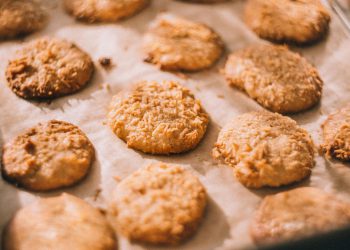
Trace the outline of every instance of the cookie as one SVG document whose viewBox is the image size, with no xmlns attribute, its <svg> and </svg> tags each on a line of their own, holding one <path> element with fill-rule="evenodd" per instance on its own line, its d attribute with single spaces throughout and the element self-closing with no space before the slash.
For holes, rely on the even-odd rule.
<svg viewBox="0 0 350 250">
<path fill-rule="evenodd" d="M 108 122 L 113 131 L 116 135 L 127 143 L 128 147 L 147 153 L 156 154 L 163 154 L 178 153 L 188 151 L 196 147 L 204 135 L 209 121 L 208 116 L 202 108 L 200 103 L 188 89 L 173 81 L 164 81 L 162 82 L 140 82 L 130 91 L 124 91 L 116 95 L 111 102 L 108 115 Z"/>
<path fill-rule="evenodd" d="M 6 71 L 6 76 L 9 86 L 15 94 L 26 99 L 33 99 L 53 98 L 73 93 L 84 87 L 92 77 L 94 66 L 90 56 L 83 51 L 74 44 L 65 40 L 49 38 L 43 38 L 30 43 L 17 52 L 16 57 L 9 62 Z"/>
<path fill-rule="evenodd" d="M 114 22 L 119 20 L 133 15 L 145 8 L 149 4 L 150 0 L 102 0 L 64 0 L 64 6 L 67 12 L 72 15 L 77 19 L 92 23 L 95 22 Z"/>
<path fill-rule="evenodd" d="M 79 128 L 72 124 L 62 121 L 52 120 L 47 122 L 38 124 L 19 135 L 4 145 L 2 160 L 2 174 L 5 179 L 27 189 L 37 191 L 45 191 L 73 185 L 85 177 L 87 174 L 94 158 L 94 149 L 91 143 L 84 133 Z"/>
<path fill-rule="evenodd" d="M 63 194 L 57 197 L 41 199 L 34 203 L 19 210 L 16 213 L 5 229 L 3 240 L 3 250 L 26 250 L 71 249 L 88 250 L 92 249 L 97 250 L 115 250 L 117 246 L 116 239 L 113 230 L 108 224 L 106 219 L 98 210 L 79 198 L 67 194 Z"/>
<path fill-rule="evenodd" d="M 272 0 L 249 0 L 246 5 L 245 12 L 245 23 L 260 37 L 275 42 L 282 43 L 287 42 L 301 45 L 313 43 L 323 38 L 327 34 L 331 18 L 329 13 L 319 0 L 301 0 L 297 1 L 293 0 L 282 0 L 278 1 Z"/>
<path fill-rule="evenodd" d="M 320 101 L 322 93 L 323 83 L 317 71 L 305 58 L 283 46 L 267 45 L 254 45 L 237 51 L 231 54 L 227 61 L 223 72 L 227 81 L 230 85 L 246 92 L 249 97 L 255 100 L 261 105 L 271 111 L 282 113 L 293 113 L 302 111 L 310 108 Z"/>
<path fill-rule="evenodd" d="M 135 172 L 120 182 L 115 191 L 111 205 L 111 216 L 118 231 L 130 240 L 154 244 L 177 244 L 195 233 L 203 216 L 207 202 L 207 197 L 205 189 L 199 179 L 181 167 L 177 166 L 169 166 L 163 163 L 159 163 L 150 165 Z"/>
<path fill-rule="evenodd" d="M 230 122 L 220 131 L 218 139 L 213 150 L 213 156 L 215 159 L 222 160 L 228 165 L 232 167 L 236 178 L 244 185 L 251 188 L 259 188 L 267 186 L 274 187 L 285 185 L 299 181 L 309 176 L 314 165 L 314 146 L 311 138 L 305 130 L 299 127 L 295 121 L 279 114 L 266 111 L 257 111 L 243 114 L 236 117 Z"/>
<path fill-rule="evenodd" d="M 325 154 L 329 157 L 331 156 L 339 160 L 344 161 L 350 161 L 350 103 L 343 108 L 334 113 L 329 116 L 322 126 L 323 132 L 324 143 L 321 148 Z"/>
<path fill-rule="evenodd" d="M 47 14 L 42 5 L 40 1 L 36 0 L 2 0 L 0 3 L 0 38 L 12 38 L 23 35 L 26 35 L 42 29 L 45 25 L 47 21 Z"/>
<path fill-rule="evenodd" d="M 144 39 L 144 50 L 147 55 L 144 61 L 155 64 L 163 70 L 184 71 L 197 71 L 211 67 L 220 57 L 223 52 L 223 43 L 219 35 L 206 25 L 194 22 L 169 14 L 162 14 L 157 17 L 155 21 L 151 25 Z"/>
<path fill-rule="evenodd" d="M 338 229 L 350 224 L 350 203 L 347 203 L 330 194 L 318 189 L 310 187 L 303 187 L 283 192 L 265 197 L 257 211 L 250 227 L 250 232 L 253 239 L 258 245 L 273 243 L 289 240 L 296 240 L 300 238 L 307 237 L 316 234 L 324 233 L 333 229 Z"/>
</svg>

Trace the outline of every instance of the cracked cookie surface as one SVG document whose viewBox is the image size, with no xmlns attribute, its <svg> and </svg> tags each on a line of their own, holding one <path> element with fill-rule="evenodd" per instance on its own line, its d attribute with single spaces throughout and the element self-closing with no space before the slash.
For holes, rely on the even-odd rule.
<svg viewBox="0 0 350 250">
<path fill-rule="evenodd" d="M 253 188 L 260 188 L 265 186 L 274 187 L 285 185 L 299 181 L 305 178 L 311 174 L 311 170 L 314 165 L 314 147 L 310 136 L 304 129 L 300 128 L 294 120 L 276 113 L 272 113 L 267 111 L 259 111 L 257 112 L 252 112 L 237 116 L 220 131 L 218 139 L 213 150 L 213 157 L 217 159 L 222 160 L 228 165 L 232 167 L 236 177 L 243 185 Z"/>
<path fill-rule="evenodd" d="M 161 82 L 140 82 L 130 91 L 122 91 L 113 98 L 109 108 L 108 118 L 108 122 L 113 131 L 116 135 L 127 143 L 128 147 L 139 150 L 146 153 L 157 154 L 163 154 L 178 153 L 188 151 L 196 147 L 204 135 L 209 121 L 208 115 L 203 109 L 200 103 L 188 89 L 173 81 L 165 81 Z"/>
<path fill-rule="evenodd" d="M 58 250 L 71 249 L 88 250 L 92 249 L 97 250 L 113 250 L 117 249 L 116 239 L 113 230 L 99 210 L 93 207 L 81 199 L 65 193 L 57 197 L 40 199 L 32 204 L 24 207 L 18 211 L 16 213 L 5 229 L 3 241 L 4 250 L 26 250 L 30 249 L 41 250 L 54 249 Z"/>
<path fill-rule="evenodd" d="M 291 51 L 286 46 L 280 46 L 263 44 L 248 47 L 232 53 L 227 60 L 223 73 L 227 81 L 230 85 L 246 92 L 249 97 L 255 100 L 261 105 L 271 111 L 282 113 L 293 113 L 302 111 L 310 108 L 317 104 L 320 100 L 322 95 L 323 82 L 315 68 L 304 58 L 298 54 Z"/>
<path fill-rule="evenodd" d="M 84 133 L 79 128 L 72 124 L 62 121 L 52 120 L 44 123 L 40 123 L 16 137 L 4 145 L 2 160 L 2 174 L 7 180 L 27 189 L 37 191 L 45 191 L 70 186 L 76 183 L 86 176 L 94 158 L 94 149 L 91 143 Z"/>
<path fill-rule="evenodd" d="M 94 70 L 94 66 L 90 56 L 83 51 L 74 44 L 65 40 L 54 38 L 43 38 L 30 43 L 23 48 L 17 51 L 17 55 L 9 63 L 6 70 L 6 76 L 8 84 L 14 93 L 23 98 L 28 99 L 41 99 L 54 98 L 76 92 L 84 87 L 88 83 L 92 76 Z"/>
<path fill-rule="evenodd" d="M 322 4 L 320 0 L 281 0 L 277 1 L 273 0 L 249 0 L 246 5 L 245 12 L 245 20 L 248 26 L 261 38 L 280 43 L 287 42 L 299 44 L 309 44 L 317 41 L 323 38 L 329 29 L 330 15 L 326 8 Z"/>
<path fill-rule="evenodd" d="M 187 20 L 171 14 L 161 14 L 153 22 L 150 27 L 144 38 L 143 46 L 146 54 L 145 61 L 155 64 L 164 70 L 192 71 L 196 71 L 208 68 L 214 64 L 220 57 L 223 52 L 223 43 L 219 35 L 206 25 Z"/>
<path fill-rule="evenodd" d="M 155 244 L 177 244 L 195 233 L 203 216 L 207 202 L 207 195 L 205 189 L 198 178 L 183 168 L 178 166 L 169 166 L 163 163 L 156 163 L 140 169 L 123 180 L 116 188 L 111 205 L 111 216 L 113 216 L 115 226 L 120 233 L 132 240 Z"/>
</svg>

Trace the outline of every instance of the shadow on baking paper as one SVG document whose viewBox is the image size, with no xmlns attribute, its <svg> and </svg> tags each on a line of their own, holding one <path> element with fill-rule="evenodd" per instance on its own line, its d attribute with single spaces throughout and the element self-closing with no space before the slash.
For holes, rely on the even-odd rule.
<svg viewBox="0 0 350 250">
<path fill-rule="evenodd" d="M 280 187 L 276 188 L 270 187 L 265 187 L 258 189 L 254 189 L 252 188 L 248 189 L 249 191 L 262 198 L 263 198 L 268 195 L 273 195 L 282 192 L 290 190 L 301 187 L 306 187 L 310 186 L 311 180 L 310 182 L 310 177 L 307 177 L 302 180 L 294 183 L 293 183 Z"/>
<path fill-rule="evenodd" d="M 20 204 L 18 196 L 18 190 L 12 185 L 8 183 L 2 178 L 1 177 L 0 184 L 0 250 L 2 245 L 3 240 L 2 237 L 3 231 L 6 225 L 10 220 L 16 211 L 20 208 Z M 4 143 L 1 129 L 0 131 L 0 138 L 1 158 L 2 156 L 2 150 Z"/>
<path fill-rule="evenodd" d="M 350 192 L 350 163 L 348 162 L 342 162 L 337 160 L 331 159 L 326 159 L 324 158 L 325 167 L 325 171 L 326 171 L 330 179 L 334 189 L 338 190 L 340 192 L 344 192 L 348 194 L 349 196 Z"/>
<path fill-rule="evenodd" d="M 199 227 L 197 234 L 196 234 L 181 246 L 179 249 L 184 250 L 210 250 L 220 246 L 223 244 L 224 240 L 230 237 L 230 228 L 228 222 L 224 213 L 214 200 L 209 197 L 208 207 L 207 208 L 205 217 L 202 223 Z"/>
<path fill-rule="evenodd" d="M 106 84 L 106 77 L 99 68 L 95 67 L 96 68 L 90 81 L 85 87 L 78 91 L 74 93 L 64 96 L 52 99 L 28 100 L 27 101 L 44 111 L 47 110 L 61 110 L 63 113 L 68 106 L 77 106 L 77 103 L 82 102 L 87 100 L 87 101 L 95 99 L 94 95 L 98 92 L 105 91 L 109 94 L 108 88 Z M 105 100 L 110 100 L 110 98 L 106 98 Z"/>
<path fill-rule="evenodd" d="M 284 115 L 288 116 L 294 120 L 300 125 L 302 126 L 310 124 L 315 123 L 319 120 L 320 116 L 322 116 L 322 99 L 320 102 L 313 106 L 308 109 L 298 113 L 290 114 L 286 114 Z"/>
</svg>

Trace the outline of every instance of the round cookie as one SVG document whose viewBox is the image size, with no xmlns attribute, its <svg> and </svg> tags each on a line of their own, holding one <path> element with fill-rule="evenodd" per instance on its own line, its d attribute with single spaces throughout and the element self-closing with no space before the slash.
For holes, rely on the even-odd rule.
<svg viewBox="0 0 350 250">
<path fill-rule="evenodd" d="M 73 185 L 85 177 L 87 174 L 94 158 L 94 149 L 92 144 L 83 132 L 76 126 L 64 121 L 51 120 L 47 122 L 39 124 L 19 135 L 4 145 L 2 159 L 2 174 L 5 179 L 27 189 L 37 191 L 45 191 Z"/>
<path fill-rule="evenodd" d="M 246 92 L 248 96 L 255 100 L 264 107 L 272 111 L 280 113 L 292 113 L 302 111 L 310 108 L 320 101 L 322 93 L 323 83 L 316 69 L 304 58 L 298 54 L 290 51 L 287 47 L 263 44 L 251 46 L 237 51 L 229 56 L 224 69 L 224 74 L 228 83 L 233 86 Z"/>
<path fill-rule="evenodd" d="M 203 24 L 197 23 L 169 14 L 163 14 L 158 16 L 151 26 L 144 39 L 144 50 L 147 55 L 145 61 L 155 64 L 164 70 L 173 70 L 196 71 L 208 68 L 214 64 L 220 57 L 223 52 L 223 43 L 220 37 L 210 28 Z"/>
<path fill-rule="evenodd" d="M 207 203 L 207 197 L 205 189 L 199 179 L 181 167 L 177 166 L 169 166 L 163 163 L 159 163 L 150 165 L 135 172 L 121 182 L 115 191 L 111 205 L 111 216 L 118 231 L 131 240 L 155 244 L 177 244 L 195 233 L 204 215 L 205 208 Z"/>
<path fill-rule="evenodd" d="M 303 237 L 307 237 L 316 234 L 324 233 L 333 229 L 338 229 L 350 224 L 350 204 L 340 200 L 336 197 L 321 190 L 310 187 L 303 187 L 283 192 L 265 197 L 257 211 L 250 227 L 250 232 L 253 239 L 258 245 L 273 243 L 289 240 L 296 240 Z"/>
<path fill-rule="evenodd" d="M 135 86 L 131 91 L 124 91 L 116 95 L 111 102 L 108 115 L 108 122 L 113 131 L 116 135 L 127 143 L 128 147 L 139 150 L 145 153 L 158 154 L 163 154 L 178 153 L 188 151 L 196 147 L 204 135 L 209 121 L 208 116 L 202 108 L 200 103 L 188 89 L 173 81 L 165 81 L 160 83 L 156 82 L 141 82 Z"/>
<path fill-rule="evenodd" d="M 246 5 L 245 12 L 245 20 L 247 25 L 261 38 L 280 43 L 287 42 L 299 44 L 309 44 L 319 40 L 325 36 L 329 28 L 330 16 L 326 9 L 319 0 L 303 0 L 299 1 L 291 0 L 281 0 L 277 1 L 273 0 L 249 0 Z"/>
<path fill-rule="evenodd" d="M 113 22 L 133 15 L 145 8 L 149 4 L 149 0 L 91 0 L 64 0 L 64 6 L 67 12 L 74 16 L 77 19 L 89 22 Z"/>
<path fill-rule="evenodd" d="M 115 250 L 117 246 L 116 239 L 113 231 L 100 211 L 96 209 L 83 200 L 68 194 L 63 194 L 60 196 L 52 198 L 41 199 L 34 203 L 19 210 L 14 216 L 4 231 L 3 246 L 3 250 L 27 250 L 31 249 L 40 250 L 57 249 L 55 250 L 71 249 L 88 250 L 92 249 L 97 250 Z"/>
<path fill-rule="evenodd" d="M 311 170 L 314 165 L 314 151 L 312 139 L 305 130 L 299 127 L 295 121 L 279 114 L 265 111 L 254 112 L 246 113 L 235 118 L 220 131 L 218 139 L 213 150 L 213 157 L 222 160 L 227 164 L 233 168 L 236 178 L 244 185 L 251 188 L 260 188 L 265 186 L 276 187 L 300 181 L 311 174 Z"/>
<path fill-rule="evenodd" d="M 339 160 L 346 161 L 350 161 L 350 103 L 348 105 L 334 113 L 329 116 L 322 126 L 323 132 L 324 143 L 321 147 L 324 153 L 328 156 L 332 156 Z"/>
<path fill-rule="evenodd" d="M 39 30 L 45 26 L 47 19 L 47 15 L 40 1 L 34 0 L 2 0 L 0 3 L 0 38 L 11 38 L 16 37 L 22 35 L 26 35 Z"/>
<path fill-rule="evenodd" d="M 35 99 L 49 98 L 53 98 L 73 93 L 84 87 L 91 79 L 94 68 L 93 63 L 89 55 L 84 52 L 74 44 L 65 40 L 48 38 L 43 38 L 30 43 L 26 46 L 17 52 L 17 56 L 9 62 L 6 71 L 6 76 L 9 86 L 15 94 L 23 98 L 28 99 L 37 98 Z"/>
</svg>

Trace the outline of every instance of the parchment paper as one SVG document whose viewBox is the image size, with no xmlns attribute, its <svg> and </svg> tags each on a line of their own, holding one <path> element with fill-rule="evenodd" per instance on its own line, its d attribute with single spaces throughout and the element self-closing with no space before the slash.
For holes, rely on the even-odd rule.
<svg viewBox="0 0 350 250">
<path fill-rule="evenodd" d="M 229 52 L 260 41 L 245 25 L 242 19 L 243 1 L 235 1 L 213 5 L 190 4 L 168 0 L 154 0 L 150 7 L 132 18 L 113 24 L 84 24 L 75 21 L 63 11 L 58 1 L 47 0 L 50 17 L 48 26 L 43 31 L 27 37 L 22 41 L 4 41 L 0 43 L 0 109 L 1 143 L 5 142 L 25 129 L 41 121 L 52 119 L 61 119 L 78 125 L 88 136 L 95 146 L 97 158 L 88 177 L 77 186 L 53 192 L 43 193 L 35 193 L 16 188 L 0 179 L 0 231 L 18 208 L 42 197 L 50 197 L 66 192 L 76 195 L 99 207 L 104 207 L 117 183 L 113 176 L 124 178 L 139 168 L 153 161 L 161 161 L 184 166 L 198 175 L 209 193 L 210 201 L 205 218 L 196 235 L 178 247 L 168 249 L 238 249 L 253 245 L 248 232 L 248 227 L 253 214 L 264 195 L 303 185 L 314 186 L 339 195 L 350 201 L 350 167 L 338 162 L 326 162 L 323 157 L 316 156 L 316 165 L 310 179 L 296 185 L 281 189 L 250 190 L 241 185 L 233 176 L 232 171 L 229 167 L 217 164 L 211 157 L 211 150 L 221 127 L 236 115 L 249 111 L 260 110 L 260 106 L 239 91 L 228 87 L 223 78 L 219 73 Z M 162 80 L 164 79 L 176 79 L 192 90 L 210 115 L 211 122 L 206 135 L 201 144 L 194 150 L 189 153 L 164 157 L 146 155 L 126 147 L 125 143 L 116 137 L 104 123 L 107 106 L 112 96 L 124 88 L 140 80 Z M 49 104 L 27 101 L 17 97 L 7 86 L 4 72 L 8 61 L 24 41 L 29 41 L 44 35 L 61 37 L 73 41 L 90 54 L 96 65 L 96 71 L 92 82 L 83 90 L 76 94 L 58 99 Z M 187 78 L 174 74 L 159 71 L 156 67 L 142 62 L 141 39 L 150 21 L 161 11 L 166 11 L 208 24 L 222 36 L 227 48 L 226 54 L 215 67 L 209 70 L 193 74 L 186 74 Z M 320 125 L 328 114 L 341 107 L 349 101 L 350 93 L 350 39 L 338 19 L 333 14 L 330 34 L 326 40 L 314 46 L 302 48 L 294 48 L 316 65 L 324 81 L 324 90 L 321 104 L 309 111 L 292 116 L 299 124 L 310 132 L 317 145 L 320 141 Z M 131 243 L 119 236 L 119 248 L 123 250 L 130 249 L 158 249 Z M 100 57 L 110 57 L 117 66 L 107 72 L 97 64 Z M 102 191 L 98 196 L 98 189 Z"/>
</svg>

